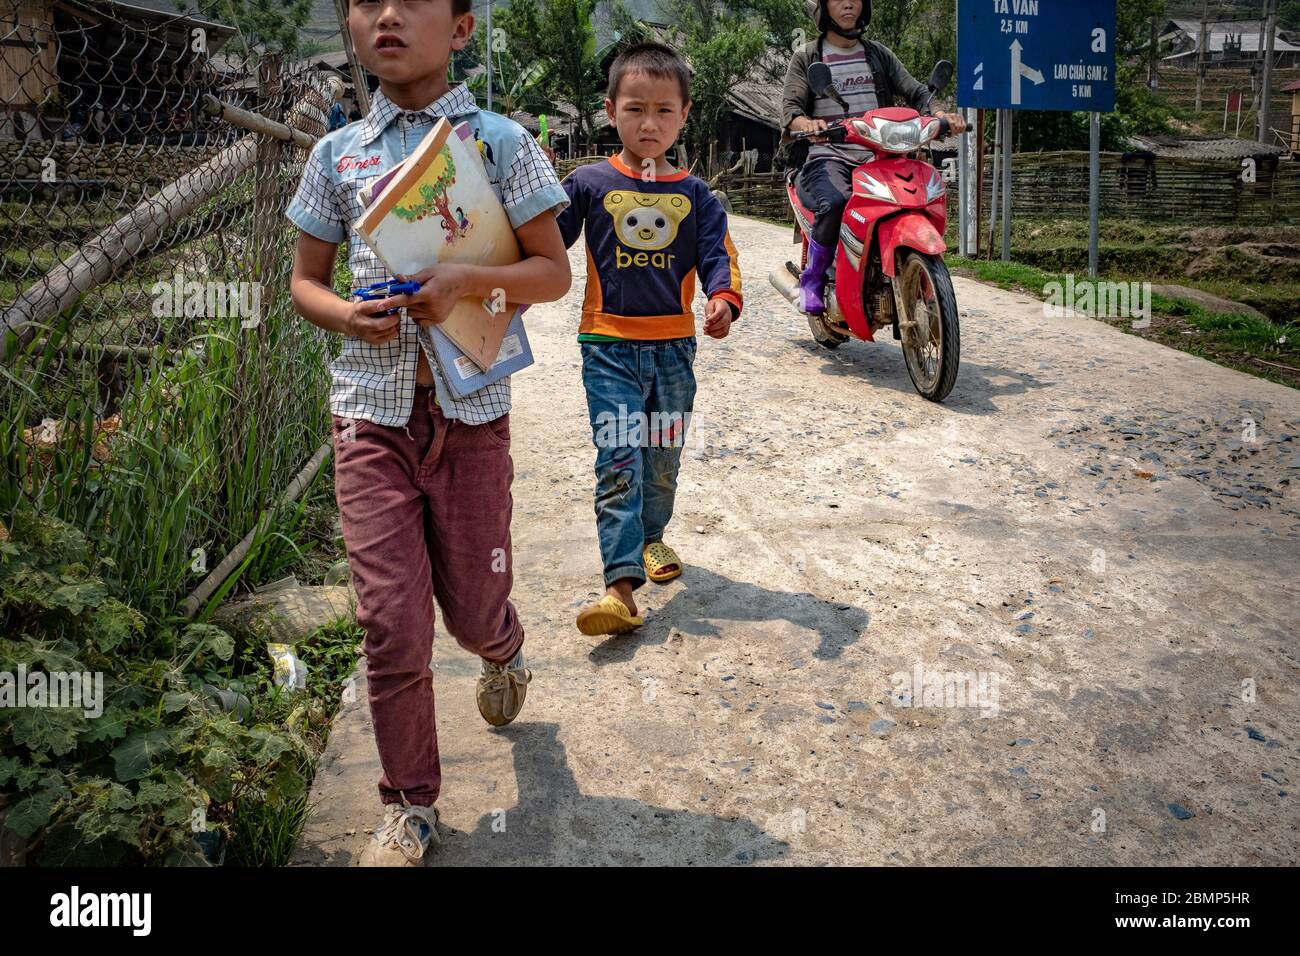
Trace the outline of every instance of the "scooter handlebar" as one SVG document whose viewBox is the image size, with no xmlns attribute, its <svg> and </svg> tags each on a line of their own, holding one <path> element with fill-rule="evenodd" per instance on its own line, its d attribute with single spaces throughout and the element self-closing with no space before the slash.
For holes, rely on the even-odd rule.
<svg viewBox="0 0 1300 956">
<path fill-rule="evenodd" d="M 790 133 L 790 138 L 794 140 L 800 140 L 816 138 L 820 138 L 830 141 L 842 141 L 845 137 L 847 132 L 843 121 L 837 121 L 818 131 L 799 131 Z"/>
<path fill-rule="evenodd" d="M 837 120 L 830 124 L 825 129 L 818 131 L 799 131 L 789 133 L 790 138 L 797 141 L 818 138 L 832 142 L 843 142 L 847 135 L 846 120 Z M 940 125 L 937 140 L 947 138 L 952 132 L 952 125 L 946 116 L 934 117 L 938 120 Z M 924 117 L 931 118 L 934 114 L 920 114 Z"/>
</svg>

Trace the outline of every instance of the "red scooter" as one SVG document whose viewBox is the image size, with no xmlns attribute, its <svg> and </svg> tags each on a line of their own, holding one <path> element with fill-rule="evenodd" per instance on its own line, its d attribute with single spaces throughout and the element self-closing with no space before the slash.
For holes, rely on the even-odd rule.
<svg viewBox="0 0 1300 956">
<path fill-rule="evenodd" d="M 909 375 L 917 391 L 928 400 L 942 401 L 953 388 L 959 365 L 959 320 L 951 278 L 945 263 L 946 189 L 941 174 L 930 163 L 914 157 L 927 143 L 948 133 L 948 121 L 892 106 L 835 122 L 819 133 L 791 133 L 796 140 L 815 136 L 867 146 L 876 156 L 856 168 L 852 177 L 852 193 L 844 209 L 835 256 L 827 276 L 824 314 L 805 313 L 815 341 L 832 350 L 852 337 L 874 342 L 874 333 L 888 325 L 901 345 Z M 789 171 L 785 181 L 802 243 L 800 268 L 790 261 L 770 274 L 769 281 L 789 302 L 799 304 L 799 278 L 808 258 L 808 243 L 814 216 L 799 200 L 795 185 L 796 170 Z M 807 75 L 813 92 L 839 100 L 828 66 L 813 62 Z M 927 83 L 933 93 L 951 78 L 952 64 L 940 60 Z"/>
</svg>

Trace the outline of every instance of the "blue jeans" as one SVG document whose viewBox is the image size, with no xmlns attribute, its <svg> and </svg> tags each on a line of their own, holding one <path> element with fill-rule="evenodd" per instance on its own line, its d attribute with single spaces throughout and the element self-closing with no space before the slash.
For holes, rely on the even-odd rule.
<svg viewBox="0 0 1300 956">
<path fill-rule="evenodd" d="M 672 516 L 682 448 L 696 389 L 692 368 L 697 346 L 694 337 L 656 341 L 580 342 L 583 376 L 594 443 L 597 449 L 595 511 L 606 586 L 624 578 L 631 579 L 634 590 L 646 581 L 642 552 L 644 545 L 662 540 L 664 530 Z"/>
</svg>

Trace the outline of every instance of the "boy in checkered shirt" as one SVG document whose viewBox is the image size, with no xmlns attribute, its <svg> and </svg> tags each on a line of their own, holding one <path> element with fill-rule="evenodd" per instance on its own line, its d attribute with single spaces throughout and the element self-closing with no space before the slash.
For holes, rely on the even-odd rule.
<svg viewBox="0 0 1300 956">
<path fill-rule="evenodd" d="M 369 699 L 383 774 L 378 787 L 386 813 L 362 856 L 361 865 L 418 865 L 437 840 L 435 803 L 441 784 L 430 668 L 434 599 L 442 611 L 444 625 L 462 646 L 483 659 L 476 693 L 479 711 L 490 725 L 506 725 L 521 711 L 531 673 L 523 666 L 523 628 L 509 597 L 512 584 L 510 526 L 512 505 L 508 377 L 457 400 L 448 390 L 428 329 L 445 318 L 458 298 L 467 297 L 534 303 L 562 298 L 570 284 L 569 260 L 555 217 L 569 200 L 533 137 L 507 118 L 478 109 L 464 85 L 449 89 L 446 79 L 450 54 L 467 46 L 474 24 L 470 0 L 350 0 L 348 25 L 360 62 L 381 80 L 367 116 L 327 135 L 313 148 L 287 215 L 300 229 L 291 287 L 296 309 L 314 325 L 343 335 L 342 353 L 331 363 L 336 493 L 365 639 Z M 331 281 L 338 244 L 346 239 L 356 288 L 392 278 L 351 226 L 363 210 L 359 191 L 410 154 L 442 116 L 472 124 L 489 177 L 516 231 L 524 258 L 508 266 L 436 265 L 408 278 L 422 282 L 418 293 L 353 302 L 336 294 Z"/>
</svg>

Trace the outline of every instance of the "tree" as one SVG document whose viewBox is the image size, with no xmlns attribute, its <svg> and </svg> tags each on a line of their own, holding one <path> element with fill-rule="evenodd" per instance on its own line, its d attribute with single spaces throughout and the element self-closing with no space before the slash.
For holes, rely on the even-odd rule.
<svg viewBox="0 0 1300 956">
<path fill-rule="evenodd" d="M 616 47 L 620 49 L 639 43 L 652 41 L 655 37 L 654 32 L 621 0 L 614 0 L 610 6 L 609 23 L 614 35 Z"/>
<path fill-rule="evenodd" d="M 441 165 L 434 182 L 421 185 L 419 192 L 421 201 L 413 205 L 407 206 L 399 204 L 393 207 L 393 214 L 408 222 L 418 221 L 436 212 L 442 220 L 445 228 L 454 231 L 446 223 L 456 221 L 451 214 L 447 190 L 455 180 L 456 170 L 454 161 L 449 151 L 444 150 L 434 161 Z"/>
<path fill-rule="evenodd" d="M 312 12 L 313 0 L 193 0 L 199 13 L 213 21 L 230 24 L 238 30 L 240 39 L 232 45 L 246 55 L 267 52 L 293 55 L 302 47 L 301 29 L 309 22 Z"/>
<path fill-rule="evenodd" d="M 686 58 L 692 70 L 691 93 L 693 104 L 685 135 L 694 155 L 706 156 L 708 143 L 716 139 L 719 126 L 728 108 L 728 93 L 741 81 L 766 72 L 769 78 L 780 83 L 794 48 L 803 36 L 811 36 L 801 0 L 740 0 L 731 4 L 720 0 L 678 0 L 669 8 L 677 30 L 672 41 Z"/>
<path fill-rule="evenodd" d="M 609 47 L 597 47 L 593 19 L 597 0 L 549 0 L 540 8 L 536 0 L 511 0 L 510 6 L 494 15 L 494 26 L 500 25 L 512 55 L 519 64 L 545 63 L 545 73 L 532 81 L 538 91 L 545 99 L 571 107 L 575 115 L 577 139 L 580 144 L 590 143 L 593 136 L 593 117 L 602 105 L 605 83 L 601 65 Z"/>
<path fill-rule="evenodd" d="M 955 0 L 875 0 L 867 36 L 885 45 L 894 53 L 913 76 L 923 81 L 935 63 L 940 59 L 955 60 Z"/>
<path fill-rule="evenodd" d="M 522 51 L 508 40 L 491 43 L 481 31 L 475 31 L 469 44 L 461 51 L 462 57 L 452 63 L 452 80 L 464 79 L 467 86 L 481 105 L 486 105 L 488 75 L 486 69 L 469 74 L 475 67 L 487 65 L 490 45 L 496 48 L 490 52 L 493 110 L 508 116 L 522 110 L 535 113 L 553 111 L 553 102 L 547 97 L 546 83 L 550 62 L 536 58 L 521 59 Z"/>
<path fill-rule="evenodd" d="M 765 30 L 754 15 L 741 5 L 727 10 L 719 0 L 679 0 L 673 13 L 682 33 L 678 47 L 692 67 L 691 88 L 692 110 L 686 131 L 686 138 L 695 156 L 707 156 L 707 144 L 714 139 L 728 105 L 728 93 L 737 83 L 749 76 L 768 50 Z"/>
<path fill-rule="evenodd" d="M 898 53 L 904 38 L 904 30 L 910 26 L 917 17 L 920 8 L 927 5 L 927 0 L 879 0 L 873 4 L 872 17 L 868 32 L 870 37 L 877 40 Z"/>
<path fill-rule="evenodd" d="M 593 118 L 603 106 L 607 82 L 604 66 L 614 51 L 658 37 L 658 33 L 636 18 L 621 0 L 614 0 L 607 12 L 613 40 L 598 46 L 594 24 L 595 0 L 512 0 L 509 7 L 494 14 L 494 24 L 504 31 L 508 54 L 519 67 L 519 74 L 534 83 L 540 97 L 573 109 L 578 143 L 589 143 L 593 137 Z M 720 0 L 673 0 L 668 9 L 675 24 L 666 40 L 681 51 L 691 65 L 693 108 L 687 134 L 699 147 L 713 136 L 726 106 L 726 94 L 738 82 L 762 70 L 778 81 L 784 74 L 794 28 L 808 28 L 800 0 L 744 0 L 740 5 L 729 5 Z M 535 64 L 546 64 L 542 79 L 531 74 Z M 508 67 L 500 71 L 509 79 Z M 493 50 L 494 64 L 500 52 Z"/>
</svg>

